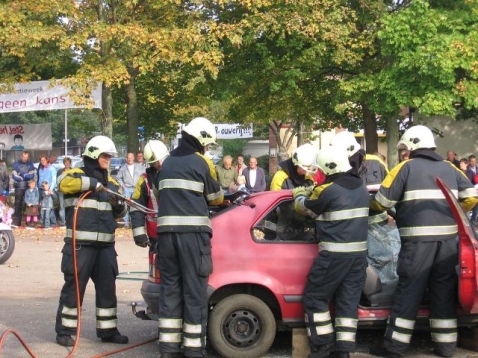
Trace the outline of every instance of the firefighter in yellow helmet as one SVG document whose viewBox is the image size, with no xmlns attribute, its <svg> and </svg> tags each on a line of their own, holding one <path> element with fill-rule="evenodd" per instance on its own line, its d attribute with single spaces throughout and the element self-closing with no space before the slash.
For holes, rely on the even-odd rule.
<svg viewBox="0 0 478 358">
<path fill-rule="evenodd" d="M 124 216 L 127 210 L 125 203 L 116 196 L 103 191 L 104 187 L 118 193 L 119 185 L 108 173 L 110 158 L 118 155 L 115 146 L 110 138 L 103 136 L 95 136 L 87 144 L 83 154 L 84 166 L 67 171 L 58 178 L 59 190 L 64 194 L 66 223 L 67 227 L 61 267 L 65 281 L 61 291 L 55 329 L 57 334 L 57 343 L 63 346 L 74 346 L 74 339 L 70 336 L 76 334 L 78 324 L 77 307 L 82 303 L 87 283 L 91 277 L 96 289 L 96 334 L 104 342 L 124 344 L 128 342 L 128 337 L 120 334 L 117 327 L 117 308 L 116 287 L 115 283 L 118 270 L 115 247 L 115 231 L 117 227 L 116 219 Z M 80 302 L 77 302 L 72 252 L 76 249 L 77 263 L 77 270 L 80 289 Z M 77 210 L 77 223 L 74 222 L 75 206 L 79 197 L 87 191 L 92 191 L 83 201 Z M 76 247 L 72 246 L 74 224 L 76 227 Z"/>
<path fill-rule="evenodd" d="M 271 182 L 270 191 L 288 189 L 292 189 L 298 186 L 308 186 L 313 185 L 313 175 L 316 171 L 315 162 L 317 152 L 312 144 L 307 143 L 298 147 L 293 153 L 292 157 L 279 163 L 280 168 L 274 175 Z"/>
<path fill-rule="evenodd" d="M 468 211 L 477 203 L 476 190 L 463 172 L 434 152 L 436 147 L 432 131 L 427 126 L 417 125 L 405 131 L 399 142 L 399 148 L 403 146 L 410 151 L 410 159 L 402 162 L 392 169 L 385 179 L 371 204 L 371 208 L 381 210 L 396 207 L 396 220 L 402 243 L 397 271 L 399 277 L 383 344 L 371 347 L 370 353 L 380 356 L 397 358 L 403 356 L 411 340 L 418 311 L 424 292 L 428 288 L 430 300 L 430 328 L 435 355 L 449 358 L 455 354 L 457 340 L 456 297 L 457 278 L 456 267 L 458 262 L 457 233 L 457 225 L 445 198 L 435 182 L 435 177 L 440 177 L 459 198 L 463 207 Z"/>
<path fill-rule="evenodd" d="M 141 175 L 139 179 L 132 197 L 133 200 L 142 205 L 151 209 L 155 209 L 156 213 L 158 212 L 158 204 L 157 199 L 153 193 L 152 183 L 154 178 L 160 170 L 163 162 L 169 156 L 169 151 L 164 143 L 158 140 L 151 140 L 145 145 L 143 153 L 145 162 L 151 166 Z M 130 213 L 134 240 L 136 245 L 143 247 L 149 246 L 155 249 L 157 236 L 157 228 L 156 219 L 153 215 L 149 215 L 137 209 L 131 208 Z"/>
<path fill-rule="evenodd" d="M 217 178 L 213 163 L 204 155 L 209 145 L 215 144 L 216 134 L 214 125 L 207 118 L 197 117 L 185 126 L 181 133 L 182 138 L 178 147 L 171 152 L 169 157 L 165 160 L 154 184 L 157 188 L 159 201 L 157 225 L 158 239 L 158 266 L 161 276 L 158 316 L 159 332 L 159 350 L 162 358 L 181 357 L 201 357 L 205 354 L 208 307 L 207 282 L 212 270 L 211 243 L 212 230 L 208 206 L 221 204 L 223 200 L 223 192 Z"/>
<path fill-rule="evenodd" d="M 311 193 L 309 188 L 299 187 L 293 190 L 296 211 L 316 218 L 316 235 L 319 240 L 319 255 L 314 261 L 308 275 L 303 295 L 303 302 L 311 352 L 308 358 L 323 358 L 327 357 L 342 358 L 349 358 L 349 352 L 355 350 L 358 306 L 366 276 L 368 215 L 369 195 L 361 179 L 351 170 L 346 151 L 342 148 L 327 147 L 320 150 L 317 156 L 317 167 L 325 173 L 326 179 L 322 185 L 315 187 Z M 329 310 L 330 301 L 334 298 L 335 318 L 334 323 Z"/>
</svg>

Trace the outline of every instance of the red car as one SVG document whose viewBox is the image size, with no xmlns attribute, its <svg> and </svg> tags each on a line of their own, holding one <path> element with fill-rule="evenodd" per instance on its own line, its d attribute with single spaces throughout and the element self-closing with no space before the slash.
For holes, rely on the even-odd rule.
<svg viewBox="0 0 478 358">
<path fill-rule="evenodd" d="M 266 353 L 272 344 L 278 329 L 287 329 L 304 325 L 304 313 L 301 301 L 307 275 L 312 263 L 318 252 L 314 221 L 296 214 L 293 210 L 291 191 L 272 191 L 239 198 L 229 207 L 212 214 L 213 231 L 212 252 L 214 271 L 209 279 L 209 296 L 210 312 L 208 326 L 208 340 L 216 351 L 223 357 L 259 357 Z M 478 321 L 478 301 L 476 268 L 478 244 L 468 220 L 451 193 L 443 189 L 458 220 L 460 231 L 460 275 L 460 302 L 457 306 L 460 326 L 474 326 Z M 374 326 L 385 326 L 393 296 L 394 285 L 390 285 L 384 290 L 376 271 L 369 267 L 359 310 L 359 325 Z M 148 307 L 146 311 L 136 312 L 139 317 L 157 319 L 160 274 L 153 264 L 155 256 L 150 254 L 150 278 L 142 283 L 141 293 Z M 428 311 L 425 297 L 418 319 L 427 321 Z"/>
</svg>

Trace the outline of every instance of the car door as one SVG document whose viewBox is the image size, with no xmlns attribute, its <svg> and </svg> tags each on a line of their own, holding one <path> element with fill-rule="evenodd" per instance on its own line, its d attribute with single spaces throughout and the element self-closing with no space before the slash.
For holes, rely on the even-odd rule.
<svg viewBox="0 0 478 358">
<path fill-rule="evenodd" d="M 463 308 L 471 313 L 478 313 L 478 279 L 477 275 L 478 251 L 478 243 L 475 232 L 468 217 L 455 197 L 443 180 L 437 177 L 436 182 L 438 186 L 442 191 L 448 203 L 457 222 L 458 227 L 459 243 L 459 297 L 460 303 Z"/>
</svg>

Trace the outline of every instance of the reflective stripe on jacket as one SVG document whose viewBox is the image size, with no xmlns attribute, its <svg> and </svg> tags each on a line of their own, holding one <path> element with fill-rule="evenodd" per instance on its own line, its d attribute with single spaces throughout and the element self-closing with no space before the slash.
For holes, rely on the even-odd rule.
<svg viewBox="0 0 478 358">
<path fill-rule="evenodd" d="M 121 211 L 114 212 L 109 202 L 109 194 L 105 192 L 94 192 L 98 181 L 94 178 L 88 177 L 81 168 L 75 168 L 63 173 L 58 179 L 59 190 L 64 194 L 66 223 L 67 229 L 65 242 L 71 242 L 73 230 L 75 207 L 80 196 L 86 191 L 91 190 L 92 192 L 86 197 L 78 208 L 76 227 L 76 240 L 82 242 L 95 242 L 112 244 L 115 240 L 115 231 L 117 227 L 116 218 L 123 217 L 126 212 L 126 204 Z M 107 187 L 111 190 L 118 192 L 119 187 L 116 181 L 111 177 L 109 177 Z"/>
<path fill-rule="evenodd" d="M 454 238 L 457 233 L 457 226 L 448 204 L 443 194 L 434 181 L 437 176 L 443 179 L 452 191 L 459 199 L 470 202 L 472 206 L 476 203 L 477 192 L 466 176 L 450 162 L 430 159 L 424 156 L 420 156 L 401 163 L 392 169 L 382 184 L 372 203 L 372 208 L 390 208 L 394 206 L 396 210 L 396 221 L 402 239 L 425 240 L 430 241 Z"/>
<path fill-rule="evenodd" d="M 316 230 L 318 238 L 320 238 L 319 249 L 328 251 L 335 255 L 360 256 L 366 256 L 367 250 L 368 216 L 368 211 L 369 195 L 367 190 L 361 179 L 357 176 L 349 173 L 342 173 L 338 175 L 338 182 L 328 179 L 326 183 L 315 188 L 310 198 L 304 201 L 303 205 L 307 209 L 313 212 L 316 216 Z"/>
<path fill-rule="evenodd" d="M 175 156 L 173 151 L 170 156 L 165 160 L 154 184 L 158 189 L 160 204 L 158 209 L 157 232 L 205 232 L 212 234 L 208 205 L 219 205 L 223 200 L 223 193 L 217 178 L 213 164 L 209 159 L 197 153 L 181 156 Z"/>
</svg>

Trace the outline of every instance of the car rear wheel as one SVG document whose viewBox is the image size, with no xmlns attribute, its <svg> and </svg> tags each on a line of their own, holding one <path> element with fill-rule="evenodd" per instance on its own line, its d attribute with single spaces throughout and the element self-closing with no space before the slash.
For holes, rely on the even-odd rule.
<svg viewBox="0 0 478 358">
<path fill-rule="evenodd" d="M 14 250 L 15 244 L 14 237 L 11 231 L 1 231 L 0 229 L 0 264 L 2 264 L 8 260 L 12 254 Z"/>
<path fill-rule="evenodd" d="M 208 336 L 213 348 L 222 356 L 228 358 L 249 358 L 260 357 L 268 351 L 274 340 L 276 333 L 276 321 L 269 307 L 261 300 L 257 297 L 245 294 L 236 294 L 228 297 L 219 302 L 213 309 L 209 317 L 208 330 Z"/>
</svg>

